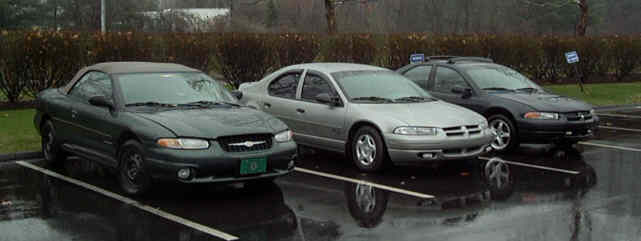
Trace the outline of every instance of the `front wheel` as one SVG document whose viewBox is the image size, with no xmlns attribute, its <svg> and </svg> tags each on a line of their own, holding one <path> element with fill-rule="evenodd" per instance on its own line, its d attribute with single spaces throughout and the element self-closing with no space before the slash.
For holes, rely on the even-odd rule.
<svg viewBox="0 0 641 241">
<path fill-rule="evenodd" d="M 507 152 L 513 150 L 519 146 L 519 138 L 517 130 L 515 125 L 512 120 L 505 116 L 501 114 L 496 114 L 498 115 L 493 115 L 488 118 L 490 128 L 494 129 L 496 133 L 496 138 L 492 141 L 491 146 L 494 150 L 501 152 Z"/>
<path fill-rule="evenodd" d="M 352 159 L 356 165 L 361 171 L 368 172 L 376 172 L 383 169 L 386 156 L 386 150 L 380 133 L 375 129 L 368 126 L 360 128 L 353 136 L 351 145 L 352 149 Z"/>
<path fill-rule="evenodd" d="M 41 131 L 41 136 L 42 134 L 41 140 L 42 150 L 44 158 L 47 163 L 54 164 L 59 163 L 65 160 L 67 156 L 66 152 L 62 149 L 56 137 L 55 127 L 51 121 L 47 120 L 43 125 Z"/>
<path fill-rule="evenodd" d="M 151 186 L 151 178 L 145 167 L 145 162 L 142 145 L 135 141 L 127 141 L 121 148 L 119 158 L 120 162 L 119 173 L 119 182 L 124 192 L 130 195 L 141 195 L 148 191 Z"/>
</svg>

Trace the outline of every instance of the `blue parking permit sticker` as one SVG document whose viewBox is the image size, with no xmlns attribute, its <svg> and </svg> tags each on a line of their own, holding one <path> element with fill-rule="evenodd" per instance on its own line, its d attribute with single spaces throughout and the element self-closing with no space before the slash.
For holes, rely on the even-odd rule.
<svg viewBox="0 0 641 241">
<path fill-rule="evenodd" d="M 419 63 L 424 62 L 425 58 L 425 55 L 423 54 L 412 54 L 410 57 L 410 62 L 411 64 L 415 63 Z"/>
<path fill-rule="evenodd" d="M 568 63 L 570 64 L 579 62 L 579 56 L 577 52 L 575 51 L 571 51 L 573 52 L 569 52 L 565 53 L 565 55 L 567 62 Z"/>
</svg>

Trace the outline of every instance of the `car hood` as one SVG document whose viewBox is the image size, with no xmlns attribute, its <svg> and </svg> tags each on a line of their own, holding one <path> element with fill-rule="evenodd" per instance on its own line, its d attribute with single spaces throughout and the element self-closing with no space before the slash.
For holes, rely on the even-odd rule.
<svg viewBox="0 0 641 241">
<path fill-rule="evenodd" d="M 587 103 L 566 97 L 543 92 L 537 93 L 494 93 L 490 94 L 497 97 L 514 101 L 531 107 L 538 111 L 557 112 L 563 112 L 586 111 L 592 109 L 593 107 Z"/>
<path fill-rule="evenodd" d="M 142 117 L 151 120 L 175 133 L 175 135 L 180 137 L 215 138 L 223 136 L 238 135 L 258 133 L 273 133 L 287 129 L 287 126 L 281 121 L 265 113 L 249 108 L 220 108 L 198 109 L 180 109 L 150 113 L 136 113 Z"/>
<path fill-rule="evenodd" d="M 432 102 L 413 103 L 399 104 L 401 103 L 387 104 L 359 104 L 360 108 L 372 118 L 393 118 L 406 125 L 413 126 L 419 126 L 438 127 L 442 128 L 465 125 L 475 125 L 485 122 L 485 118 L 479 114 L 466 108 L 442 101 L 430 101 Z"/>
</svg>

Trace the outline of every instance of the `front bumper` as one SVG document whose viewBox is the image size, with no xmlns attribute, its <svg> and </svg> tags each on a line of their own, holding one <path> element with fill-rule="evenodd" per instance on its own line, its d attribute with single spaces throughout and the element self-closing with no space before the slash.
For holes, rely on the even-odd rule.
<svg viewBox="0 0 641 241">
<path fill-rule="evenodd" d="M 468 137 L 458 137 L 450 138 L 444 137 L 427 141 L 424 137 L 393 135 L 386 136 L 386 142 L 390 159 L 395 163 L 411 163 L 420 162 L 420 163 L 451 160 L 457 160 L 474 158 L 485 152 L 494 138 L 494 134 L 487 130 L 476 136 Z"/>
<path fill-rule="evenodd" d="M 593 119 L 586 121 L 549 120 L 521 120 L 517 121 L 520 141 L 524 143 L 546 143 L 568 141 L 581 141 L 593 138 L 598 130 L 599 118 L 595 115 Z"/>
<path fill-rule="evenodd" d="M 185 183 L 199 183 L 232 182 L 245 181 L 266 178 L 273 178 L 290 173 L 294 167 L 293 163 L 297 157 L 297 145 L 292 141 L 284 143 L 280 143 L 274 142 L 273 146 L 269 149 L 260 151 L 244 152 L 226 152 L 214 143 L 208 150 L 175 150 L 153 147 L 147 149 L 145 166 L 154 180 L 164 180 L 177 181 Z M 263 158 L 267 158 L 267 169 L 265 173 L 249 175 L 240 175 L 240 163 L 242 159 L 257 158 Z M 194 173 L 187 179 L 180 179 L 177 175 L 178 170 L 189 167 Z"/>
</svg>

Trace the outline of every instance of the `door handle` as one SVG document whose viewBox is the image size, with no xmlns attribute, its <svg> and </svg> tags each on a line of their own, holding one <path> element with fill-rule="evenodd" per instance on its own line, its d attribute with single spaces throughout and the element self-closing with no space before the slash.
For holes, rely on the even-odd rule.
<svg viewBox="0 0 641 241">
<path fill-rule="evenodd" d="M 77 111 L 75 110 L 71 110 L 71 116 L 72 118 L 76 118 L 77 116 Z"/>
<path fill-rule="evenodd" d="M 271 104 L 269 103 L 264 103 L 264 107 L 267 108 L 271 108 Z"/>
<path fill-rule="evenodd" d="M 305 113 L 305 110 L 303 109 L 298 108 L 300 109 L 296 109 L 297 112 L 303 114 L 301 113 Z"/>
</svg>

